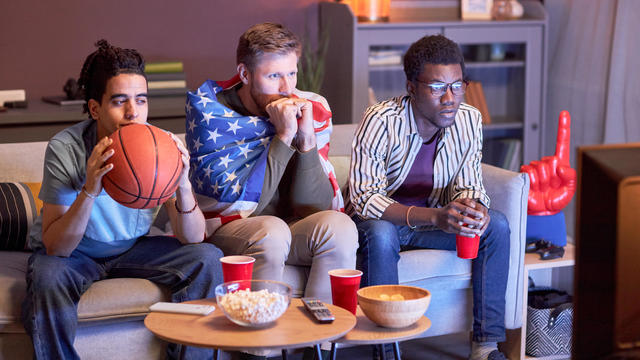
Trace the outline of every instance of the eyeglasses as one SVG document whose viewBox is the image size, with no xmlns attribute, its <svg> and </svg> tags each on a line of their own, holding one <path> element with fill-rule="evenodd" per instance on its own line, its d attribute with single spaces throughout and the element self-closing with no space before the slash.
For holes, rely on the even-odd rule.
<svg viewBox="0 0 640 360">
<path fill-rule="evenodd" d="M 452 94 L 455 96 L 460 96 L 464 94 L 466 90 L 468 83 L 466 80 L 458 81 L 452 83 L 436 82 L 426 82 L 416 79 L 415 81 L 419 83 L 425 84 L 430 90 L 431 95 L 434 97 L 441 97 L 447 92 L 448 88 L 451 88 Z"/>
</svg>

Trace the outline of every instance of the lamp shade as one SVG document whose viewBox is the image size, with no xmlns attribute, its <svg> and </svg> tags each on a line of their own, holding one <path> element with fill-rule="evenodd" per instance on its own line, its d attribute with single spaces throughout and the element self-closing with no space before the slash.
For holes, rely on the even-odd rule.
<svg viewBox="0 0 640 360">
<path fill-rule="evenodd" d="M 374 22 L 381 21 L 389 21 L 390 4 L 390 0 L 352 0 L 352 7 L 354 10 L 359 21 L 370 21 Z"/>
</svg>

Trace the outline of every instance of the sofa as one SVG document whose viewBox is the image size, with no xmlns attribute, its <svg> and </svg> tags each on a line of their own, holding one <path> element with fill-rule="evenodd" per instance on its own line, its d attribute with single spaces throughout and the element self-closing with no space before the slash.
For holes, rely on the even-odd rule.
<svg viewBox="0 0 640 360">
<path fill-rule="evenodd" d="M 168 292 L 144 279 L 107 279 L 94 283 L 82 297 L 79 304 L 79 324 L 75 345 L 83 359 L 159 359 L 164 357 L 165 343 L 146 330 L 143 321 L 150 305 L 158 301 L 168 301 Z M 426 315 L 432 320 L 432 326 L 423 336 L 429 336 L 470 331 L 472 315 L 470 261 L 457 258 L 454 252 L 435 250 L 412 250 L 402 252 L 399 267 L 400 283 L 429 289 L 433 297 Z M 529 181 L 527 176 L 483 164 L 484 183 L 492 202 L 492 208 L 502 211 L 508 218 L 511 229 L 511 244 L 510 265 L 506 297 L 505 323 L 508 329 L 517 329 L 521 327 L 522 296 L 526 216 Z M 25 274 L 29 252 L 0 248 L 0 359 L 32 359 L 31 343 L 20 322 L 20 306 L 25 293 Z M 0 144 L 0 183 L 14 182 L 27 184 L 22 186 L 14 184 L 23 198 L 14 201 L 23 201 L 29 209 L 38 209 L 37 190 L 42 177 L 42 167 L 46 142 Z M 334 129 L 330 154 L 339 181 L 344 187 L 348 173 L 350 146 L 356 125 L 337 125 Z M 293 286 L 296 297 L 302 294 L 309 268 L 286 265 L 284 280 Z M 0 197 L 0 211 L 9 200 Z M 10 235 L 0 233 L 3 245 Z M 29 212 L 26 220 L 31 223 L 33 212 Z"/>
</svg>

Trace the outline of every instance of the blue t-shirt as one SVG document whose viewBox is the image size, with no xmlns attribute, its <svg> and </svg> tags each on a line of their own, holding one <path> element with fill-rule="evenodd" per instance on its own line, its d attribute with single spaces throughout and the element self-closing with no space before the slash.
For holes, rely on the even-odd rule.
<svg viewBox="0 0 640 360">
<path fill-rule="evenodd" d="M 43 202 L 51 204 L 70 206 L 80 193 L 86 178 L 86 163 L 96 143 L 96 121 L 89 119 L 70 127 L 58 133 L 50 140 L 45 153 L 43 181 L 39 196 Z M 83 237 L 76 250 L 95 258 L 100 258 L 118 255 L 126 251 L 132 247 L 137 238 L 147 233 L 160 207 L 149 209 L 132 209 L 119 204 L 110 197 L 103 189 L 94 202 L 89 220 Z M 30 232 L 30 245 L 33 250 L 42 247 L 42 217 L 38 216 Z"/>
</svg>

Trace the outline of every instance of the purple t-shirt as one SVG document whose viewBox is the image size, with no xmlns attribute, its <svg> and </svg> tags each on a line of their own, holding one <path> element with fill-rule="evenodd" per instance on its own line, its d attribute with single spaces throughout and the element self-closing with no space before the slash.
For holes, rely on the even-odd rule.
<svg viewBox="0 0 640 360">
<path fill-rule="evenodd" d="M 406 178 L 399 188 L 390 197 L 404 205 L 411 206 L 411 205 L 424 207 L 429 196 L 433 188 L 433 172 L 437 142 L 436 136 L 428 142 L 423 143 Z"/>
</svg>

